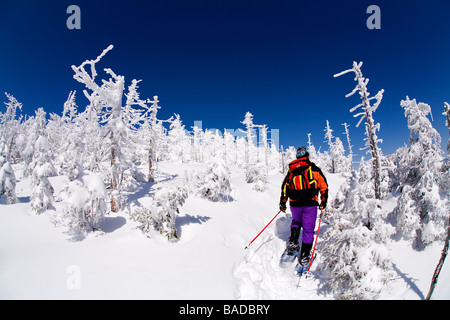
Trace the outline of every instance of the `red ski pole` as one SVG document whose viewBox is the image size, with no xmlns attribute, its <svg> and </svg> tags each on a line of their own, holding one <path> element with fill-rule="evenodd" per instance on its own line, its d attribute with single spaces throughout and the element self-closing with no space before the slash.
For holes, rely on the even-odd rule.
<svg viewBox="0 0 450 320">
<path fill-rule="evenodd" d="M 258 234 L 244 249 L 244 250 L 248 248 L 259 236 L 272 222 L 278 215 L 281 211 L 281 209 L 272 219 Z"/>
<path fill-rule="evenodd" d="M 320 217 L 319 220 L 318 229 L 314 245 L 313 250 L 310 261 L 308 269 L 308 273 L 310 270 L 311 266 L 314 256 L 316 246 L 319 234 L 320 229 L 321 219 L 323 211 L 323 209 L 321 209 Z"/>
</svg>

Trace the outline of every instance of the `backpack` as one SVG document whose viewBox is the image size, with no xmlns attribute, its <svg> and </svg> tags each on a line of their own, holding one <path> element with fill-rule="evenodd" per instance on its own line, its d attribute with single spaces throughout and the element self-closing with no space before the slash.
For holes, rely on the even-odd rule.
<svg viewBox="0 0 450 320">
<path fill-rule="evenodd" d="M 301 158 L 291 162 L 289 165 L 289 175 L 286 186 L 286 195 L 292 200 L 308 200 L 318 195 L 318 191 L 317 182 L 314 178 L 311 166 L 303 159 L 305 158 Z"/>
</svg>

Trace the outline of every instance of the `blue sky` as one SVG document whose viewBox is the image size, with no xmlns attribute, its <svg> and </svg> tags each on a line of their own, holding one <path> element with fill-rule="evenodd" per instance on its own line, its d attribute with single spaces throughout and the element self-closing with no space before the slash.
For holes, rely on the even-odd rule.
<svg viewBox="0 0 450 320">
<path fill-rule="evenodd" d="M 349 122 L 352 142 L 357 153 L 363 155 L 357 149 L 363 146 L 364 127 L 355 128 L 357 121 L 348 110 L 360 102 L 357 95 L 347 99 L 345 95 L 353 89 L 355 84 L 351 74 L 335 79 L 332 75 L 351 67 L 353 61 L 363 61 L 363 74 L 370 79 L 369 90 L 373 96 L 381 89 L 385 90 L 384 98 L 374 117 L 382 125 L 378 136 L 385 141 L 380 146 L 385 154 L 391 153 L 408 141 L 409 132 L 400 102 L 407 96 L 432 105 L 434 124 L 446 145 L 448 134 L 442 114 L 444 101 L 450 101 L 450 23 L 450 2 L 443 0 L 411 1 L 372 1 L 234 0 L 62 1 L 0 0 L 0 91 L 10 93 L 24 104 L 24 113 L 33 115 L 35 109 L 42 107 L 48 112 L 60 113 L 70 91 L 77 90 L 77 103 L 82 109 L 88 103 L 82 93 L 83 87 L 73 79 L 71 66 L 96 57 L 111 43 L 116 47 L 103 58 L 99 69 L 109 67 L 126 78 L 126 86 L 135 78 L 144 80 L 140 83 L 141 98 L 150 98 L 158 94 L 161 107 L 160 118 L 167 118 L 177 112 L 188 129 L 196 121 L 202 121 L 203 128 L 238 129 L 247 111 L 253 112 L 255 122 L 279 130 L 279 144 L 298 146 L 306 144 L 307 133 L 311 133 L 314 144 L 325 149 L 323 131 L 328 119 L 337 136 L 344 140 L 342 123 Z M 81 8 L 81 30 L 68 30 L 66 8 L 73 3 Z M 378 5 L 381 11 L 381 30 L 369 30 L 366 25 L 368 5 Z"/>
</svg>

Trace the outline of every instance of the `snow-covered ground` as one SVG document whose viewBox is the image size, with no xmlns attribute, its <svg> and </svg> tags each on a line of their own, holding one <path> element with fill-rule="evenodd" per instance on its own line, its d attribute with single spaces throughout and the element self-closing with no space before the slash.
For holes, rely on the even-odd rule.
<svg viewBox="0 0 450 320">
<path fill-rule="evenodd" d="M 334 299 L 331 295 L 324 293 L 320 285 L 320 273 L 316 272 L 316 277 L 306 279 L 293 276 L 292 267 L 279 267 L 279 257 L 284 249 L 289 235 L 290 213 L 281 214 L 247 250 L 243 249 L 277 213 L 282 177 L 280 173 L 270 174 L 267 191 L 262 193 L 252 190 L 252 186 L 245 183 L 243 170 L 231 169 L 233 187 L 232 202 L 213 202 L 190 195 L 176 221 L 180 241 L 169 242 L 155 231 L 149 238 L 142 234 L 126 211 L 107 215 L 102 225 L 102 232 L 91 233 L 87 238 L 80 241 L 71 241 L 64 228 L 54 226 L 52 218 L 56 211 L 50 210 L 38 216 L 31 211 L 29 201 L 30 193 L 30 180 L 21 178 L 20 170 L 16 170 L 18 182 L 16 190 L 20 203 L 9 205 L 0 205 L 0 299 L 258 299 Z M 397 275 L 381 294 L 379 299 L 424 299 L 429 289 L 431 278 L 441 253 L 443 243 L 435 243 L 422 252 L 414 251 L 405 241 L 388 243 Z M 137 191 L 129 195 L 128 207 L 144 205 L 156 188 L 182 180 L 187 172 L 204 170 L 204 164 L 159 163 L 159 173 L 156 184 L 143 183 Z M 450 299 L 450 268 L 448 260 L 444 265 L 432 299 Z M 335 175 L 327 174 L 330 187 L 330 199 L 336 193 L 343 179 Z M 49 179 L 54 187 L 56 195 L 67 182 L 66 177 L 54 177 Z M 321 240 L 319 235 L 317 262 L 321 259 L 320 250 Z M 322 229 L 334 227 L 322 220 Z"/>
</svg>

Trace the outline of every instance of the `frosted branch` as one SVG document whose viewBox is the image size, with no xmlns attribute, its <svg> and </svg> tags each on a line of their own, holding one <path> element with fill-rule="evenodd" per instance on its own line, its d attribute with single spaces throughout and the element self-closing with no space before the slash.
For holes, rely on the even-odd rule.
<svg viewBox="0 0 450 320">
<path fill-rule="evenodd" d="M 343 71 L 339 73 L 333 75 L 334 78 L 336 78 L 351 72 L 354 72 L 354 69 L 349 69 L 344 71 Z"/>
</svg>

